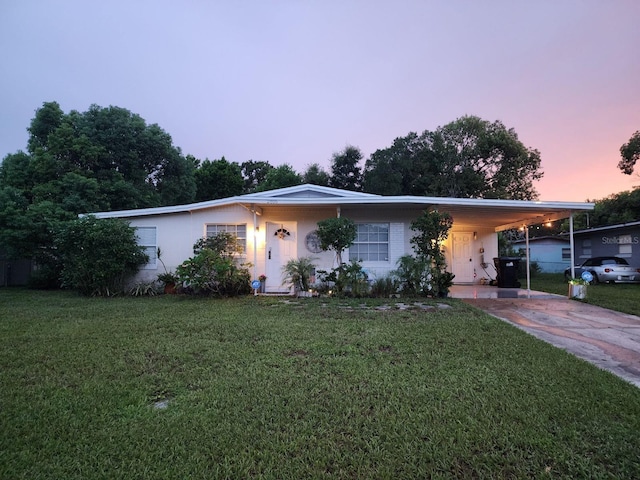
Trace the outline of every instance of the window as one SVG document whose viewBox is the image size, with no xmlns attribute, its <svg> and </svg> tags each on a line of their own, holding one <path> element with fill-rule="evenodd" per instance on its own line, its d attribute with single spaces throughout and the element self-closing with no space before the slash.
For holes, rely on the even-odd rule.
<svg viewBox="0 0 640 480">
<path fill-rule="evenodd" d="M 624 243 L 626 244 L 619 244 L 619 255 L 624 256 L 631 256 L 633 252 L 632 251 L 632 244 L 628 243 Z"/>
<path fill-rule="evenodd" d="M 246 224 L 207 224 L 206 227 L 206 236 L 209 237 L 221 232 L 227 232 L 235 235 L 238 241 L 238 245 L 242 248 L 242 253 L 246 252 L 246 248 L 247 230 Z"/>
<path fill-rule="evenodd" d="M 582 256 L 585 257 L 590 257 L 592 253 L 591 246 L 591 239 L 586 239 L 582 241 Z"/>
<path fill-rule="evenodd" d="M 138 239 L 138 245 L 144 247 L 144 251 L 149 257 L 149 262 L 141 268 L 146 269 L 157 269 L 157 250 L 156 227 L 136 227 L 136 235 Z"/>
<path fill-rule="evenodd" d="M 571 259 L 571 249 L 569 248 L 562 248 L 562 260 L 566 260 L 570 261 Z"/>
<path fill-rule="evenodd" d="M 357 234 L 355 242 L 349 249 L 349 260 L 374 261 L 389 261 L 389 224 L 385 223 L 367 223 L 365 224 L 357 224 Z"/>
</svg>

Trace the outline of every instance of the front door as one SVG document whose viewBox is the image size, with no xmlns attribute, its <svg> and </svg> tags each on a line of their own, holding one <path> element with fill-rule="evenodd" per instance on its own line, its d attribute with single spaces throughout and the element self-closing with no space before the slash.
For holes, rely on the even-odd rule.
<svg viewBox="0 0 640 480">
<path fill-rule="evenodd" d="M 455 232 L 452 236 L 453 253 L 452 258 L 452 272 L 455 276 L 454 283 L 472 283 L 474 280 L 474 267 L 472 251 L 473 245 L 473 233 Z"/>
<path fill-rule="evenodd" d="M 265 291 L 268 293 L 285 292 L 290 290 L 289 286 L 283 285 L 283 276 L 282 267 L 290 260 L 296 258 L 297 252 L 297 247 L 296 222 L 287 222 L 275 223 L 267 222 L 266 227 L 266 273 L 267 279 L 265 283 Z"/>
</svg>

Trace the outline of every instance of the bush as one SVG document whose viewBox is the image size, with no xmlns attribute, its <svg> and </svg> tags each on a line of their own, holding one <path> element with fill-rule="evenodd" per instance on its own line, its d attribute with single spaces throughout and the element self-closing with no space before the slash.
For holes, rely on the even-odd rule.
<svg viewBox="0 0 640 480">
<path fill-rule="evenodd" d="M 392 295 L 397 293 L 398 289 L 398 281 L 392 276 L 386 276 L 379 278 L 375 279 L 371 285 L 371 296 L 376 297 L 388 297 Z"/>
<path fill-rule="evenodd" d="M 423 257 L 416 258 L 411 255 L 405 255 L 400 257 L 397 263 L 397 269 L 392 273 L 397 277 L 399 284 L 399 288 L 401 292 L 408 295 L 421 294 L 426 291 L 431 267 L 431 263 Z"/>
<path fill-rule="evenodd" d="M 237 244 L 233 236 L 225 231 L 211 237 L 199 240 L 194 246 L 195 255 L 184 262 L 176 269 L 179 284 L 184 285 L 183 292 L 188 293 L 222 296 L 233 296 L 251 293 L 250 278 L 250 273 L 244 265 L 238 266 L 233 255 L 234 249 L 233 245 Z"/>
<path fill-rule="evenodd" d="M 139 270 L 149 260 L 142 247 L 137 244 L 135 229 L 129 226 L 127 222 L 120 219 L 98 219 L 92 216 L 66 222 L 56 233 L 54 243 L 62 263 L 61 280 L 62 287 L 73 289 L 84 295 L 110 296 L 122 293 L 127 280 Z"/>
<path fill-rule="evenodd" d="M 368 274 L 362 269 L 362 265 L 358 262 L 353 260 L 348 264 L 344 263 L 330 272 L 322 271 L 317 272 L 320 279 L 321 285 L 333 285 L 333 291 L 337 296 L 364 297 L 369 294 Z"/>
</svg>

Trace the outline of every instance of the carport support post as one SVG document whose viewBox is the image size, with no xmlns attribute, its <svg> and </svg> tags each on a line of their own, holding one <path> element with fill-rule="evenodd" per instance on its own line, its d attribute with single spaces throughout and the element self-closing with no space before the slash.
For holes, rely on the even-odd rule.
<svg viewBox="0 0 640 480">
<path fill-rule="evenodd" d="M 257 280 L 257 245 L 258 241 L 257 234 L 257 215 L 255 205 L 252 205 L 253 215 L 253 251 L 254 255 L 253 268 L 253 280 Z M 257 295 L 257 289 L 254 289 L 254 295 Z"/>
<path fill-rule="evenodd" d="M 530 254 L 529 249 L 530 251 L 529 242 L 529 226 L 525 225 L 526 252 L 526 268 L 527 290 L 527 298 L 530 298 Z"/>
<path fill-rule="evenodd" d="M 573 217 L 573 213 L 571 210 L 569 218 L 570 241 L 570 250 L 571 272 L 571 278 L 575 278 L 575 265 L 574 242 L 574 232 Z"/>
</svg>

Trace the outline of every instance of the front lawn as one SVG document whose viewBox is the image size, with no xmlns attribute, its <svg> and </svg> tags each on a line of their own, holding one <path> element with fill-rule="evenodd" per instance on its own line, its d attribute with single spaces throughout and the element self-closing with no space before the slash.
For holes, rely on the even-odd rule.
<svg viewBox="0 0 640 480">
<path fill-rule="evenodd" d="M 166 296 L 147 298 L 86 299 L 65 292 L 43 292 L 0 288 L 0 478 L 22 479 L 297 478 L 640 478 L 640 391 L 616 377 L 528 335 L 461 302 L 449 299 L 447 309 L 397 299 L 381 311 L 372 307 L 386 302 L 376 300 L 354 301 L 252 297 L 227 300 Z M 399 309 L 399 300 L 413 308 Z"/>
<path fill-rule="evenodd" d="M 588 285 L 586 302 L 606 308 L 626 313 L 640 316 L 640 284 L 602 284 Z M 536 290 L 559 294 L 567 296 L 568 290 L 568 285 L 562 274 L 537 274 L 531 277 L 531 289 Z M 521 282 L 525 285 L 525 280 Z"/>
</svg>

